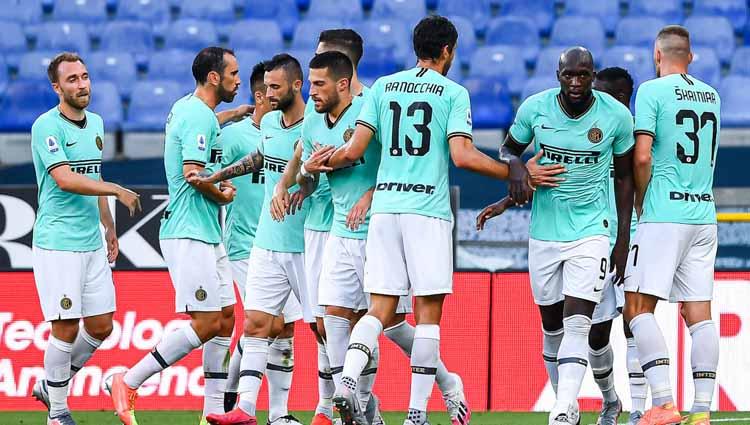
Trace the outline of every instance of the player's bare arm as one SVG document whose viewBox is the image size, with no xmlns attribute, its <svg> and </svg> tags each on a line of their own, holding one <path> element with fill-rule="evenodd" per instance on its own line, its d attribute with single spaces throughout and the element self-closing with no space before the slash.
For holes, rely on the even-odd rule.
<svg viewBox="0 0 750 425">
<path fill-rule="evenodd" d="M 346 227 L 354 231 L 358 230 L 359 226 L 363 224 L 366 219 L 367 215 L 371 206 L 375 188 L 373 187 L 366 191 L 348 213 L 346 221 Z"/>
<path fill-rule="evenodd" d="M 493 159 L 477 149 L 470 138 L 462 135 L 455 135 L 449 138 L 449 146 L 451 158 L 456 167 L 478 173 L 485 176 L 501 180 L 507 179 L 509 174 L 509 169 L 508 165 Z"/>
<path fill-rule="evenodd" d="M 630 246 L 630 230 L 634 198 L 633 159 L 633 150 L 621 156 L 614 156 L 614 175 L 615 200 L 617 209 L 618 224 L 616 241 L 611 254 L 610 263 L 610 272 L 615 268 L 616 274 L 616 278 L 615 283 L 622 282 L 624 278 L 624 273 Z"/>
<path fill-rule="evenodd" d="M 231 183 L 221 180 L 221 184 L 218 188 L 212 183 L 203 181 L 200 177 L 205 171 L 204 167 L 194 164 L 183 164 L 183 175 L 188 183 L 207 198 L 221 205 L 228 204 L 234 199 L 235 189 Z"/>
<path fill-rule="evenodd" d="M 237 122 L 242 120 L 250 116 L 254 112 L 255 108 L 253 105 L 244 104 L 235 108 L 216 113 L 217 120 L 221 126 L 229 122 Z"/>
<path fill-rule="evenodd" d="M 477 215 L 476 224 L 476 231 L 482 231 L 486 222 L 491 219 L 504 213 L 508 209 L 514 206 L 514 203 L 510 197 L 509 195 L 494 203 L 487 206 Z"/>
<path fill-rule="evenodd" d="M 335 151 L 328 160 L 327 164 L 330 168 L 334 169 L 346 167 L 350 165 L 363 156 L 374 134 L 372 129 L 358 122 L 353 136 L 350 141 L 344 144 Z"/>
<path fill-rule="evenodd" d="M 562 173 L 566 171 L 565 165 L 560 164 L 538 165 L 538 161 L 543 155 L 543 149 L 540 149 L 535 155 L 526 162 L 526 167 L 529 174 L 529 180 L 532 190 L 536 190 L 536 187 L 540 186 L 553 187 L 558 187 L 560 182 L 565 181 L 565 178 L 557 176 Z"/>
<path fill-rule="evenodd" d="M 262 154 L 258 151 L 247 155 L 238 161 L 213 173 L 211 173 L 203 167 L 196 165 L 185 165 L 183 169 L 186 180 L 192 185 L 201 184 L 212 184 L 231 179 L 236 177 L 258 172 L 263 169 L 264 160 Z"/>
<path fill-rule="evenodd" d="M 101 225 L 102 224 L 105 230 L 105 239 L 107 247 L 107 257 L 109 262 L 111 263 L 115 261 L 119 253 L 119 245 L 116 232 L 115 224 L 109 207 L 107 196 L 98 196 L 98 205 Z"/>
<path fill-rule="evenodd" d="M 292 210 L 296 211 L 300 208 L 304 198 L 303 194 L 296 192 L 293 194 L 289 194 L 288 189 L 294 185 L 301 166 L 301 159 L 303 151 L 301 143 L 297 143 L 292 159 L 287 163 L 282 176 L 274 189 L 274 195 L 271 201 L 270 210 L 273 219 L 277 221 L 283 221 L 284 216 L 288 213 L 293 214 Z"/>
<path fill-rule="evenodd" d="M 64 191 L 81 195 L 96 196 L 114 196 L 128 208 L 131 216 L 141 211 L 140 199 L 138 194 L 116 184 L 99 180 L 95 180 L 73 172 L 68 165 L 62 165 L 51 169 L 50 174 L 57 184 L 60 189 Z"/>
<path fill-rule="evenodd" d="M 646 191 L 651 178 L 652 153 L 653 136 L 645 133 L 637 133 L 633 161 L 633 175 L 635 195 L 635 207 L 637 215 L 639 219 L 642 213 L 643 203 Z"/>
<path fill-rule="evenodd" d="M 508 135 L 500 149 L 499 154 L 500 161 L 508 165 L 509 171 L 509 192 L 512 199 L 519 205 L 526 204 L 531 197 L 532 189 L 528 181 L 529 177 L 528 172 L 521 158 L 521 156 L 526 147 L 516 141 L 509 135 Z"/>
</svg>

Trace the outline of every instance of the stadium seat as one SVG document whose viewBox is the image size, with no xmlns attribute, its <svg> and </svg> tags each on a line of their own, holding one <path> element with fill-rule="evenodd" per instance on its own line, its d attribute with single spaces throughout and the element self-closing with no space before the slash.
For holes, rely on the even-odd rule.
<svg viewBox="0 0 750 425">
<path fill-rule="evenodd" d="M 460 52 L 458 52 L 456 57 L 447 75 L 447 78 L 451 79 L 451 80 L 460 84 L 463 80 L 462 70 L 459 64 L 461 60 Z M 413 63 L 405 68 L 411 68 L 415 65 Z"/>
<path fill-rule="evenodd" d="M 721 69 L 718 57 L 713 49 L 705 47 L 697 47 L 692 49 L 693 55 L 693 60 L 689 67 L 689 74 L 714 87 L 718 87 L 721 73 Z"/>
<path fill-rule="evenodd" d="M 476 49 L 477 43 L 474 28 L 472 21 L 462 16 L 447 16 L 455 26 L 459 34 L 457 50 L 458 58 L 462 59 L 461 64 L 464 67 L 468 68 L 471 56 Z M 408 57 L 414 57 L 413 48 L 410 41 L 410 37 L 407 36 L 404 43 L 401 43 L 404 50 L 408 50 L 411 54 Z"/>
<path fill-rule="evenodd" d="M 167 0 L 119 0 L 119 5 L 117 9 L 117 19 L 122 20 L 131 20 L 144 22 L 150 24 L 152 32 L 159 37 L 163 37 L 169 24 L 170 16 L 169 4 Z"/>
<path fill-rule="evenodd" d="M 299 20 L 299 14 L 294 0 L 244 0 L 244 13 L 246 18 L 267 19 L 273 19 L 277 21 L 281 27 L 284 38 L 291 41 L 296 26 Z"/>
<path fill-rule="evenodd" d="M 144 69 L 154 49 L 154 42 L 153 35 L 148 24 L 144 22 L 128 21 L 115 21 L 105 25 L 103 31 L 100 48 L 105 51 L 129 53 L 133 55 L 139 68 Z"/>
<path fill-rule="evenodd" d="M 498 79 L 488 78 L 469 78 L 464 80 L 462 84 L 468 91 L 471 99 L 472 119 L 474 128 L 507 128 L 513 120 L 513 110 L 509 92 L 503 82 Z"/>
<path fill-rule="evenodd" d="M 410 30 L 423 18 L 427 15 L 427 9 L 424 1 L 414 0 L 376 0 L 371 13 L 371 17 L 380 18 L 400 19 L 406 22 Z"/>
<path fill-rule="evenodd" d="M 249 84 L 249 78 L 244 79 L 240 86 L 237 94 L 234 99 L 231 103 L 222 103 L 217 106 L 216 112 L 219 112 L 234 108 L 244 104 L 254 103 L 251 99 Z"/>
<path fill-rule="evenodd" d="M 346 1 L 344 5 L 341 0 L 311 0 L 309 5 L 308 14 L 308 19 L 320 19 L 343 20 L 348 22 L 355 21 L 363 20 L 363 12 L 361 3 L 358 1 Z"/>
<path fill-rule="evenodd" d="M 565 48 L 573 46 L 583 46 L 590 50 L 594 57 L 595 62 L 603 54 L 605 46 L 605 32 L 599 20 L 593 17 L 565 16 L 558 19 L 554 24 L 550 38 L 550 45 Z"/>
<path fill-rule="evenodd" d="M 409 60 L 413 62 L 414 55 L 410 40 L 411 29 L 408 28 L 404 22 L 397 20 L 372 18 L 361 22 L 363 23 L 354 26 L 355 31 L 357 31 L 364 40 L 364 47 L 366 56 L 371 48 L 380 49 L 392 49 L 395 57 L 400 63 L 404 64 Z M 459 37 L 459 49 L 461 49 L 461 37 Z"/>
<path fill-rule="evenodd" d="M 601 65 L 598 69 L 617 66 L 623 68 L 628 71 L 634 80 L 636 88 L 645 81 L 655 78 L 655 74 L 652 51 L 645 48 L 630 46 L 615 46 L 606 51 L 601 61 Z"/>
<path fill-rule="evenodd" d="M 510 92 L 515 95 L 520 94 L 526 79 L 526 72 L 521 49 L 510 46 L 485 46 L 477 49 L 474 54 L 471 61 L 470 77 L 495 77 L 506 85 Z"/>
<path fill-rule="evenodd" d="M 6 21 L 0 21 L 0 29 L 2 27 L 3 35 L 0 39 L 0 55 L 4 55 L 8 65 L 16 69 L 21 55 L 27 51 L 27 41 L 22 26 L 16 22 Z"/>
<path fill-rule="evenodd" d="M 358 76 L 360 76 L 364 79 L 375 79 L 385 75 L 391 74 L 400 70 L 403 62 L 398 62 L 394 56 L 392 51 L 388 49 L 376 49 L 368 48 L 367 54 L 362 57 L 358 67 Z"/>
<path fill-rule="evenodd" d="M 173 103 L 186 94 L 175 81 L 164 80 L 156 80 L 152 81 L 140 81 L 136 83 L 133 89 L 131 102 L 128 111 L 127 118 L 123 124 L 123 129 L 127 131 L 163 131 L 169 112 Z"/>
<path fill-rule="evenodd" d="M 42 4 L 40 0 L 0 0 L 0 20 L 5 21 L 11 21 L 23 24 L 32 24 L 41 22 L 43 14 Z"/>
<path fill-rule="evenodd" d="M 750 47 L 744 46 L 737 49 L 734 54 L 732 59 L 730 71 L 732 75 L 746 76 L 750 77 Z"/>
<path fill-rule="evenodd" d="M 723 79 L 718 88 L 721 98 L 722 105 L 721 112 L 721 123 L 723 127 L 746 127 L 750 126 L 750 112 L 745 94 L 746 87 L 750 87 L 750 77 L 742 76 L 732 75 Z"/>
<path fill-rule="evenodd" d="M 283 48 L 283 38 L 281 30 L 276 21 L 265 19 L 246 19 L 233 24 L 229 33 L 229 46 L 233 49 L 255 49 L 267 52 L 280 52 Z"/>
<path fill-rule="evenodd" d="M 99 82 L 111 82 L 116 84 L 119 93 L 125 98 L 129 98 L 130 93 L 137 77 L 137 69 L 135 61 L 130 53 L 122 52 L 110 52 L 101 51 L 93 53 L 86 58 L 86 63 L 93 83 L 98 87 Z"/>
<path fill-rule="evenodd" d="M 22 55 L 19 63 L 18 74 L 18 78 L 21 80 L 44 82 L 49 83 L 47 73 L 47 69 L 56 52 L 50 52 L 34 51 Z"/>
<path fill-rule="evenodd" d="M 516 16 L 522 16 L 530 19 L 536 25 L 537 31 L 543 35 L 549 35 L 555 15 L 555 0 L 501 0 L 501 15 L 505 16 L 509 15 Z"/>
<path fill-rule="evenodd" d="M 546 47 L 540 51 L 536 61 L 536 65 L 534 71 L 534 77 L 543 78 L 556 78 L 556 72 L 559 66 L 559 60 L 564 48 L 558 47 Z"/>
<path fill-rule="evenodd" d="M 308 84 L 309 63 L 315 54 L 314 49 L 305 48 L 301 49 L 290 49 L 287 53 L 299 61 L 303 72 L 303 83 Z"/>
<path fill-rule="evenodd" d="M 615 33 L 615 40 L 617 45 L 626 45 L 653 48 L 654 41 L 658 33 L 666 24 L 664 20 L 658 17 L 640 16 L 625 16 L 618 24 Z"/>
<path fill-rule="evenodd" d="M 182 92 L 191 92 L 195 87 L 195 80 L 192 74 L 192 64 L 197 52 L 188 51 L 176 49 L 171 49 L 153 55 L 149 63 L 147 76 L 149 80 L 171 80 L 179 85 Z M 135 96 L 134 92 L 131 96 Z"/>
<path fill-rule="evenodd" d="M 181 19 L 172 23 L 167 32 L 165 42 L 165 47 L 171 49 L 185 49 L 196 53 L 206 47 L 217 44 L 218 38 L 216 30 L 213 23 L 205 20 L 187 19 Z"/>
<path fill-rule="evenodd" d="M 8 65 L 3 57 L 0 54 L 0 98 L 1 98 L 9 81 L 8 69 Z"/>
<path fill-rule="evenodd" d="M 692 16 L 684 21 L 684 25 L 690 32 L 690 39 L 692 47 L 710 47 L 715 50 L 720 61 L 725 64 L 729 63 L 735 48 L 734 32 L 730 23 L 726 18 L 718 16 L 709 17 L 707 16 Z"/>
<path fill-rule="evenodd" d="M 660 18 L 670 24 L 678 24 L 682 22 L 684 15 L 682 0 L 661 0 L 657 1 L 651 0 L 631 0 L 629 8 L 629 16 L 640 16 L 645 15 Z"/>
<path fill-rule="evenodd" d="M 333 20 L 306 20 L 299 22 L 295 30 L 292 45 L 294 49 L 308 48 L 314 50 L 318 43 L 319 36 L 322 31 L 327 29 L 342 28 L 346 27 L 346 25 L 343 21 Z"/>
<path fill-rule="evenodd" d="M 740 32 L 745 25 L 747 21 L 748 6 L 745 0 L 694 0 L 692 14 L 694 16 L 700 15 L 711 16 L 723 16 L 729 20 L 735 32 Z"/>
<path fill-rule="evenodd" d="M 256 49 L 239 49 L 234 52 L 239 65 L 242 80 L 242 84 L 245 85 L 249 84 L 249 78 L 251 69 L 258 63 L 262 61 L 270 58 L 263 55 L 261 51 Z"/>
<path fill-rule="evenodd" d="M 219 37 L 224 41 L 227 37 L 230 24 L 234 22 L 235 16 L 234 5 L 233 0 L 191 0 L 183 2 L 180 8 L 180 18 L 186 19 L 207 20 L 215 23 L 215 29 Z"/>
<path fill-rule="evenodd" d="M 73 51 L 82 54 L 88 52 L 90 45 L 88 33 L 83 23 L 53 21 L 42 24 L 39 31 L 36 46 L 38 50 L 65 51 Z"/>
<path fill-rule="evenodd" d="M 104 122 L 104 127 L 107 132 L 117 131 L 121 126 L 123 119 L 123 108 L 120 94 L 117 84 L 111 81 L 98 81 L 92 85 L 91 98 L 91 103 L 87 109 L 100 115 Z"/>
<path fill-rule="evenodd" d="M 522 101 L 531 96 L 538 93 L 551 88 L 559 88 L 559 81 L 554 76 L 547 76 L 535 77 L 528 79 L 523 89 L 521 96 Z"/>
<path fill-rule="evenodd" d="M 535 62 L 539 52 L 540 38 L 533 22 L 528 18 L 516 16 L 506 16 L 493 19 L 489 22 L 486 34 L 486 44 L 491 45 L 510 45 L 518 47 L 522 49 L 526 63 L 531 64 Z"/>
<path fill-rule="evenodd" d="M 488 21 L 491 14 L 491 5 L 489 0 L 439 0 L 438 4 L 437 13 L 442 16 L 460 16 L 472 23 L 477 35 L 484 35 L 487 28 Z M 466 35 L 464 32 L 459 31 L 459 40 Z"/>
<path fill-rule="evenodd" d="M 598 18 L 602 24 L 607 34 L 613 34 L 620 17 L 620 4 L 619 0 L 599 0 L 595 1 L 585 0 L 565 0 L 565 16 L 588 16 Z"/>
<path fill-rule="evenodd" d="M 53 18 L 57 21 L 76 21 L 91 24 L 101 23 L 107 19 L 107 5 L 106 0 L 56 0 L 54 5 L 53 14 Z"/>
<path fill-rule="evenodd" d="M 37 81 L 13 81 L 9 83 L 4 95 L 0 101 L 0 108 L 3 112 L 0 116 L 0 131 L 29 131 L 33 123 L 39 115 L 54 107 L 58 102 L 58 98 L 50 86 L 49 82 Z"/>
</svg>

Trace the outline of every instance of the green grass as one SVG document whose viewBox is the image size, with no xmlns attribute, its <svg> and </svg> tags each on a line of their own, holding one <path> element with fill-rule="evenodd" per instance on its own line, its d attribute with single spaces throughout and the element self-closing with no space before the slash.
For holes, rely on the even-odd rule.
<svg viewBox="0 0 750 425">
<path fill-rule="evenodd" d="M 491 413 L 475 413 L 472 418 L 472 425 L 524 425 L 528 424 L 541 425 L 546 424 L 547 418 L 547 413 L 517 413 L 493 412 Z M 198 425 L 200 419 L 198 411 L 171 411 L 167 412 L 143 411 L 138 414 L 139 425 Z M 11 425 L 44 424 L 45 412 L 1 412 L 0 417 L 0 425 Z M 76 412 L 74 417 L 79 425 L 119 425 L 117 419 L 109 412 Z M 726 413 L 714 413 L 711 419 L 728 419 L 720 422 L 732 425 L 750 425 L 750 412 L 728 412 Z M 404 418 L 404 413 L 398 412 L 389 412 L 384 415 L 388 425 L 401 425 Z M 436 412 L 430 414 L 431 425 L 450 425 L 446 414 Z M 312 412 L 294 412 L 294 415 L 304 423 L 308 425 L 313 415 Z M 581 423 L 585 425 L 594 424 L 596 420 L 596 414 L 586 413 L 583 417 Z M 258 418 L 261 425 L 266 423 L 266 413 L 261 411 Z M 627 420 L 627 414 L 620 416 L 620 422 Z"/>
</svg>

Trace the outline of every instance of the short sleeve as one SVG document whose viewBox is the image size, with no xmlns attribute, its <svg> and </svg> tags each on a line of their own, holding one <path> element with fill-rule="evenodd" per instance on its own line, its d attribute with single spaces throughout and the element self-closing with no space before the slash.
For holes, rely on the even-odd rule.
<svg viewBox="0 0 750 425">
<path fill-rule="evenodd" d="M 364 95 L 364 103 L 356 122 L 367 127 L 377 134 L 379 111 L 377 100 L 379 94 L 381 83 L 380 85 L 380 80 L 377 80 L 369 92 Z"/>
<path fill-rule="evenodd" d="M 633 124 L 632 116 L 628 113 L 621 114 L 620 123 L 618 127 L 618 131 L 613 142 L 613 154 L 616 156 L 621 156 L 626 154 L 633 149 L 634 145 Z"/>
<path fill-rule="evenodd" d="M 518 143 L 524 145 L 528 145 L 533 139 L 533 99 L 535 98 L 530 98 L 523 102 L 520 106 L 516 114 L 514 121 L 509 130 L 509 134 L 512 139 Z"/>
<path fill-rule="evenodd" d="M 214 123 L 211 119 L 213 115 L 204 114 L 196 115 L 192 121 L 182 123 L 183 132 L 182 143 L 182 154 L 183 164 L 193 164 L 203 166 L 209 161 L 215 133 Z"/>
<path fill-rule="evenodd" d="M 472 122 L 470 100 L 468 92 L 463 86 L 458 92 L 454 99 L 449 112 L 447 130 L 447 139 L 449 140 L 454 136 L 462 136 L 471 139 L 472 137 Z"/>
<path fill-rule="evenodd" d="M 650 85 L 646 84 L 639 89 L 636 96 L 635 109 L 635 121 L 634 134 L 646 134 L 653 137 L 655 134 L 656 124 L 658 116 L 658 99 L 653 92 Z"/>
<path fill-rule="evenodd" d="M 41 121 L 37 121 L 32 128 L 32 150 L 34 155 L 39 158 L 46 171 L 49 172 L 59 166 L 68 164 L 68 159 L 63 149 L 62 132 L 60 132 L 56 125 L 45 123 Z"/>
</svg>

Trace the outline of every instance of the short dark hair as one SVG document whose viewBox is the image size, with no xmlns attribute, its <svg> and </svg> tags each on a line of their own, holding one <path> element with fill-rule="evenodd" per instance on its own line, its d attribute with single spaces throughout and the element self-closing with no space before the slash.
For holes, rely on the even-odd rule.
<svg viewBox="0 0 750 425">
<path fill-rule="evenodd" d="M 322 69 L 327 68 L 329 73 L 335 81 L 345 78 L 351 81 L 353 74 L 353 69 L 352 62 L 346 54 L 338 51 L 328 51 L 316 55 L 312 58 L 309 64 L 309 69 Z"/>
<path fill-rule="evenodd" d="M 624 80 L 628 86 L 626 87 L 632 92 L 634 85 L 634 81 L 632 77 L 627 70 L 620 67 L 609 67 L 598 71 L 596 75 L 596 79 L 601 81 L 614 82 L 620 80 Z"/>
<path fill-rule="evenodd" d="M 195 56 L 192 66 L 192 73 L 196 82 L 200 84 L 206 84 L 208 74 L 213 71 L 222 75 L 226 67 L 226 63 L 224 59 L 225 54 L 235 55 L 233 50 L 221 47 L 212 46 L 203 49 Z"/>
<path fill-rule="evenodd" d="M 286 53 L 282 53 L 274 56 L 269 60 L 265 62 L 265 72 L 269 72 L 282 67 L 287 74 L 287 77 L 290 82 L 303 79 L 302 69 L 298 60 L 292 56 Z"/>
<path fill-rule="evenodd" d="M 82 59 L 77 53 L 69 52 L 62 52 L 57 55 L 53 58 L 48 66 L 47 70 L 47 74 L 49 79 L 51 83 L 58 83 L 59 79 L 59 75 L 58 70 L 60 64 L 64 62 L 80 62 L 85 65 L 85 63 Z"/>
<path fill-rule="evenodd" d="M 250 80 L 250 86 L 252 93 L 259 91 L 264 91 L 264 80 L 265 66 L 265 62 L 258 62 L 252 69 Z"/>
<path fill-rule="evenodd" d="M 363 41 L 360 35 L 355 31 L 351 29 L 330 29 L 321 32 L 318 41 L 320 43 L 324 43 L 333 46 L 346 54 L 355 67 L 357 66 L 363 54 Z"/>
<path fill-rule="evenodd" d="M 668 25 L 661 29 L 658 34 L 656 39 L 660 50 L 667 55 L 684 59 L 690 54 L 690 36 L 689 32 L 686 28 L 679 25 Z M 673 37 L 678 37 L 678 39 L 671 38 Z"/>
<path fill-rule="evenodd" d="M 689 42 L 690 36 L 689 31 L 685 27 L 678 25 L 667 25 L 661 29 L 657 35 L 657 39 L 663 38 L 671 35 L 678 36 L 684 38 Z"/>
<path fill-rule="evenodd" d="M 435 59 L 439 58 L 444 47 L 448 47 L 450 53 L 455 47 L 457 42 L 458 36 L 457 30 L 451 21 L 444 17 L 440 16 L 430 16 L 421 20 L 414 29 L 413 34 L 413 45 L 416 56 L 420 59 Z"/>
</svg>

